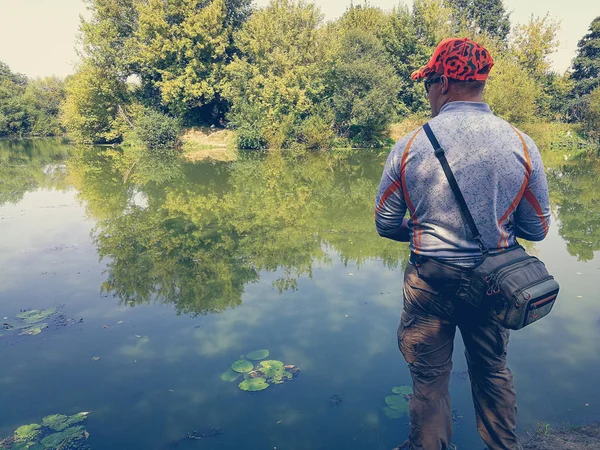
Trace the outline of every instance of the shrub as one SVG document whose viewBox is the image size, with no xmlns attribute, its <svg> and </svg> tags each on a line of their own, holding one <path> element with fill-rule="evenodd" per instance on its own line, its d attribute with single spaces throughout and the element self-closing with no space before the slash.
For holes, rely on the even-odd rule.
<svg viewBox="0 0 600 450">
<path fill-rule="evenodd" d="M 170 150 L 178 147 L 181 128 L 178 119 L 174 118 L 155 110 L 149 109 L 144 109 L 142 114 L 139 114 L 135 121 L 134 131 L 140 141 L 152 152 L 159 152 L 162 150 Z"/>
</svg>

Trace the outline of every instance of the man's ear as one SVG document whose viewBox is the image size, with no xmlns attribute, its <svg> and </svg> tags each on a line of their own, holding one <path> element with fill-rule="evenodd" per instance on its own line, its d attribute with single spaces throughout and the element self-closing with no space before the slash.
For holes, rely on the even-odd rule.
<svg viewBox="0 0 600 450">
<path fill-rule="evenodd" d="M 448 78 L 444 75 L 442 75 L 441 80 L 441 92 L 440 90 L 441 95 L 445 95 L 448 94 L 449 88 L 449 82 Z"/>
</svg>

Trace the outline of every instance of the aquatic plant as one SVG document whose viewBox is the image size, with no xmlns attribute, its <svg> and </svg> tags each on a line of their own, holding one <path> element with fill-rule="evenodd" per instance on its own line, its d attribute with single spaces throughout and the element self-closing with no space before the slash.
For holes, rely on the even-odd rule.
<svg viewBox="0 0 600 450">
<path fill-rule="evenodd" d="M 236 361 L 231 365 L 231 369 L 239 373 L 246 373 L 252 371 L 253 367 L 254 367 L 252 363 L 246 360 L 241 359 L 241 360 Z"/>
<path fill-rule="evenodd" d="M 77 426 L 68 428 L 63 431 L 51 434 L 42 439 L 41 444 L 47 449 L 55 450 L 59 448 L 65 448 L 68 444 L 85 439 L 86 433 L 84 426 Z"/>
<path fill-rule="evenodd" d="M 266 389 L 271 384 L 280 384 L 293 378 L 299 373 L 300 369 L 294 365 L 285 365 L 282 361 L 274 360 L 269 360 L 261 361 L 256 367 L 242 355 L 241 359 L 234 362 L 229 369 L 222 373 L 220 377 L 222 381 L 232 382 L 236 380 L 243 374 L 244 380 L 238 385 L 241 390 L 248 391 L 258 391 Z M 248 353 L 246 357 L 257 360 L 269 356 L 269 350 L 258 350 L 253 352 Z"/>
<path fill-rule="evenodd" d="M 268 388 L 271 385 L 263 378 L 258 377 L 256 378 L 250 378 L 244 381 L 239 384 L 239 388 L 244 391 L 249 391 L 251 392 L 260 391 Z"/>
<path fill-rule="evenodd" d="M 391 389 L 394 395 L 385 396 L 385 402 L 387 406 L 382 408 L 383 413 L 388 417 L 394 419 L 399 419 L 407 415 L 409 408 L 408 401 L 413 392 L 411 386 L 397 386 Z"/>
<path fill-rule="evenodd" d="M 32 310 L 20 313 L 16 317 L 22 321 L 27 324 L 33 324 L 41 322 L 45 320 L 57 312 L 57 307 L 52 307 L 46 310 Z"/>
<path fill-rule="evenodd" d="M 0 449 L 23 450 L 70 450 L 85 449 L 90 448 L 83 442 L 89 437 L 89 433 L 79 424 L 87 418 L 90 412 L 83 412 L 70 416 L 59 414 L 55 414 L 44 417 L 41 424 L 32 424 L 22 426 L 16 429 L 13 435 L 6 439 L 0 441 Z"/>
<path fill-rule="evenodd" d="M 49 428 L 56 431 L 61 431 L 68 427 L 67 422 L 68 416 L 60 414 L 53 414 L 55 415 L 45 416 L 42 422 L 42 426 Z"/>
<path fill-rule="evenodd" d="M 15 442 L 31 442 L 36 441 L 41 434 L 41 429 L 42 427 L 38 424 L 32 424 L 28 425 L 24 425 L 16 429 L 14 434 L 15 438 Z"/>
<path fill-rule="evenodd" d="M 48 323 L 44 323 L 42 324 L 32 325 L 21 328 L 20 327 L 21 331 L 18 335 L 30 335 L 32 336 L 40 334 L 42 330 L 48 327 Z"/>
<path fill-rule="evenodd" d="M 220 377 L 222 381 L 232 382 L 238 379 L 242 374 L 235 371 L 231 368 L 230 368 L 222 374 L 221 373 L 221 377 Z"/>
<path fill-rule="evenodd" d="M 269 350 L 264 349 L 258 350 L 248 353 L 245 357 L 251 360 L 260 360 L 264 359 L 268 357 L 270 353 Z"/>
<path fill-rule="evenodd" d="M 392 419 L 400 419 L 406 415 L 406 412 L 391 408 L 392 407 L 383 407 L 382 410 L 384 414 L 388 417 Z"/>
<path fill-rule="evenodd" d="M 402 386 L 397 386 L 393 388 L 392 389 L 392 393 L 397 395 L 406 396 L 410 395 L 414 392 L 413 391 L 412 387 L 404 385 Z"/>
</svg>

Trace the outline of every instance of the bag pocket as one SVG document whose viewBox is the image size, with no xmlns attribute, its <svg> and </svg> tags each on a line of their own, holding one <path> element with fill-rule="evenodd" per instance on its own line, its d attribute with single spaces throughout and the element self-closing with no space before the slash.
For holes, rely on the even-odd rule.
<svg viewBox="0 0 600 450">
<path fill-rule="evenodd" d="M 550 313 L 558 295 L 559 285 L 548 272 L 543 262 L 533 256 L 528 259 L 519 261 L 496 272 L 490 277 L 491 281 L 485 294 L 492 302 L 492 313 L 504 327 L 515 330 L 520 329 L 540 319 Z"/>
</svg>

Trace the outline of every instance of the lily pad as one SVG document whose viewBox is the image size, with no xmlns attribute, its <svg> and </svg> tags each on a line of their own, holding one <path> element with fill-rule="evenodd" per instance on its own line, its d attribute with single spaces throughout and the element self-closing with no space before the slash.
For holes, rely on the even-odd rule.
<svg viewBox="0 0 600 450">
<path fill-rule="evenodd" d="M 44 448 L 41 444 L 34 442 L 20 442 L 14 444 L 10 447 L 6 447 L 11 449 L 12 450 L 44 450 Z M 5 447 L 0 447 L 0 448 L 4 448 Z"/>
<path fill-rule="evenodd" d="M 14 434 L 16 442 L 32 442 L 38 439 L 41 433 L 41 429 L 42 427 L 38 424 L 31 424 L 29 425 L 24 425 L 16 429 Z"/>
<path fill-rule="evenodd" d="M 237 361 L 236 361 L 232 364 L 231 369 L 235 371 L 235 372 L 242 373 L 250 372 L 254 367 L 252 363 L 246 360 L 239 360 Z"/>
<path fill-rule="evenodd" d="M 56 307 L 52 307 L 46 310 L 33 310 L 21 313 L 16 316 L 19 319 L 28 324 L 33 324 L 41 322 L 45 320 L 52 315 L 56 313 L 57 310 Z"/>
<path fill-rule="evenodd" d="M 48 323 L 41 323 L 43 324 L 38 324 L 29 326 L 22 328 L 20 333 L 18 334 L 21 335 L 30 335 L 32 336 L 40 334 L 42 330 L 48 327 Z"/>
<path fill-rule="evenodd" d="M 403 396 L 407 395 L 411 395 L 413 392 L 412 387 L 408 386 L 397 386 L 393 388 L 392 387 L 392 392 L 395 394 Z"/>
<path fill-rule="evenodd" d="M 382 410 L 384 414 L 388 417 L 392 419 L 399 419 L 405 416 L 407 412 L 405 412 L 395 409 L 388 407 L 383 407 Z"/>
<path fill-rule="evenodd" d="M 265 380 L 264 378 L 252 378 L 243 381 L 239 384 L 239 388 L 244 391 L 251 391 L 249 392 L 261 391 L 268 388 L 269 384 Z"/>
<path fill-rule="evenodd" d="M 83 426 L 78 426 L 76 427 L 72 427 L 60 432 L 52 434 L 42 439 L 41 443 L 46 449 L 50 449 L 55 450 L 62 446 L 69 443 L 80 440 L 85 439 L 85 430 Z"/>
<path fill-rule="evenodd" d="M 51 429 L 57 431 L 62 431 L 70 425 L 67 425 L 68 416 L 60 414 L 55 414 L 48 416 L 44 417 L 42 424 L 43 426 Z"/>
<path fill-rule="evenodd" d="M 249 353 L 245 356 L 249 359 L 252 360 L 260 360 L 264 359 L 269 356 L 270 353 L 269 350 L 263 349 L 259 350 L 257 350 Z"/>
<path fill-rule="evenodd" d="M 88 412 L 81 412 L 79 413 L 71 416 L 67 419 L 66 423 L 68 427 L 83 422 L 87 417 L 90 413 Z"/>
<path fill-rule="evenodd" d="M 283 362 L 276 360 L 268 360 L 260 362 L 258 369 L 268 379 L 281 379 L 285 371 Z"/>
<path fill-rule="evenodd" d="M 392 396 L 387 396 L 385 399 L 386 404 L 391 408 L 400 411 L 408 412 L 409 406 L 407 400 L 405 399 L 401 396 L 395 395 L 390 395 Z"/>
<path fill-rule="evenodd" d="M 241 375 L 241 373 L 239 373 L 230 368 L 228 370 L 224 372 L 221 376 L 221 380 L 223 381 L 232 382 L 238 379 Z"/>
</svg>

